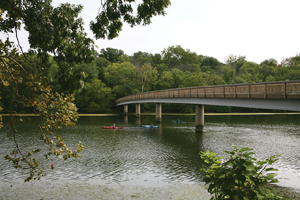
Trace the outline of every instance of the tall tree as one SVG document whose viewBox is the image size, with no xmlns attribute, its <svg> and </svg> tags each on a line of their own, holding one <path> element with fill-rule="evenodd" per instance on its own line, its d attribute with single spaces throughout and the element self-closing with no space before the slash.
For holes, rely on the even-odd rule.
<svg viewBox="0 0 300 200">
<path fill-rule="evenodd" d="M 129 59 L 126 54 L 125 54 L 123 50 L 120 50 L 112 48 L 108 48 L 104 49 L 101 49 L 100 54 L 99 56 L 105 58 L 107 60 L 112 63 L 118 63 L 116 62 L 120 63 L 124 62 L 129 61 Z"/>
<path fill-rule="evenodd" d="M 172 46 L 167 48 L 162 51 L 162 55 L 164 63 L 169 66 L 170 69 L 176 68 L 185 71 L 189 71 L 189 65 L 191 64 L 195 64 L 199 67 L 201 66 L 202 60 L 202 56 L 198 55 L 194 52 L 192 52 L 188 49 L 186 50 L 184 49 L 179 45 L 175 46 Z"/>
</svg>

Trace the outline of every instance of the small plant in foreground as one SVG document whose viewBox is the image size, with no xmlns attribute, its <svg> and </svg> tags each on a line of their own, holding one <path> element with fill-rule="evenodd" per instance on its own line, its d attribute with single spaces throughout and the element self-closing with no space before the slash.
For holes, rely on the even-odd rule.
<svg viewBox="0 0 300 200">
<path fill-rule="evenodd" d="M 281 195 L 275 193 L 273 189 L 267 187 L 266 183 L 275 183 L 280 182 L 274 177 L 278 174 L 271 173 L 278 170 L 267 166 L 272 164 L 278 160 L 279 155 L 272 156 L 262 161 L 258 161 L 250 155 L 254 154 L 250 148 L 245 148 L 239 149 L 235 146 L 231 146 L 234 148 L 231 152 L 225 151 L 223 152 L 230 154 L 230 159 L 223 163 L 219 160 L 224 158 L 222 157 L 217 157 L 217 154 L 209 151 L 199 153 L 204 161 L 204 165 L 200 170 L 205 173 L 204 183 L 209 184 L 208 191 L 212 195 L 211 200 L 219 200 L 223 199 L 242 200 L 271 199 L 284 199 Z"/>
</svg>

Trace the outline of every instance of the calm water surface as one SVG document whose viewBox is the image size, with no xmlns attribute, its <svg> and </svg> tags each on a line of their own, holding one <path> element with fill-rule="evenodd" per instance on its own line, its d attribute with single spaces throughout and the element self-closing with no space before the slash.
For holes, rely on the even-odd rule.
<svg viewBox="0 0 300 200">
<path fill-rule="evenodd" d="M 30 191 L 42 190 L 39 188 L 48 188 L 48 194 L 52 192 L 49 188 L 78 193 L 78 188 L 91 187 L 85 191 L 79 192 L 84 200 L 89 193 L 91 199 L 96 198 L 99 194 L 91 193 L 90 189 L 97 190 L 102 195 L 116 195 L 116 199 L 129 199 L 133 198 L 156 199 L 167 196 L 171 199 L 187 196 L 192 190 L 196 190 L 203 199 L 208 199 L 202 181 L 203 176 L 199 170 L 202 163 L 198 152 L 209 150 L 217 153 L 222 156 L 228 156 L 223 153 L 224 150 L 231 150 L 231 144 L 241 147 L 248 147 L 253 149 L 256 158 L 263 159 L 273 155 L 281 155 L 280 159 L 274 166 L 279 169 L 278 177 L 280 186 L 288 187 L 300 192 L 300 130 L 300 115 L 267 115 L 237 116 L 205 115 L 205 134 L 195 133 L 195 117 L 191 115 L 163 115 L 160 128 L 142 128 L 141 125 L 155 123 L 155 115 L 142 115 L 140 119 L 133 116 L 80 117 L 76 127 L 64 127 L 60 132 L 69 146 L 75 148 L 77 142 L 81 140 L 86 147 L 80 159 L 72 159 L 65 161 L 54 158 L 47 160 L 45 166 L 48 175 L 37 184 L 32 182 L 26 185 L 21 183 L 24 178 L 24 173 L 14 169 L 0 156 L 0 182 L 2 189 L 1 193 L 8 190 L 7 185 L 11 185 L 19 190 Z M 20 132 L 18 138 L 22 147 L 28 147 L 36 143 L 37 129 L 33 129 L 34 121 L 26 122 L 26 126 Z M 5 127 L 1 129 L 0 142 L 0 151 L 1 155 L 7 154 L 12 146 L 5 138 Z M 105 130 L 100 126 L 109 126 L 114 123 L 125 128 L 120 130 Z M 178 124 L 171 123 L 178 118 L 184 123 Z M 54 163 L 55 170 L 50 169 L 49 163 Z M 10 199 L 11 192 L 7 192 L 5 199 Z M 192 195 L 190 199 L 200 198 Z M 158 192 L 157 188 L 162 188 Z M 36 195 L 36 199 L 41 197 Z"/>
</svg>

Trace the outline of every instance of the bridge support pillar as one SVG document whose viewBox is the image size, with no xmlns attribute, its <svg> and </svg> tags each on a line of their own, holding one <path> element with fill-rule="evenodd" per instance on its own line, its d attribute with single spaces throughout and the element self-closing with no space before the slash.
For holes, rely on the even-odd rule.
<svg viewBox="0 0 300 200">
<path fill-rule="evenodd" d="M 136 104 L 136 117 L 139 118 L 140 116 L 140 104 Z"/>
<path fill-rule="evenodd" d="M 127 115 L 128 113 L 128 104 L 124 105 L 124 114 Z"/>
<path fill-rule="evenodd" d="M 196 114 L 195 118 L 196 128 L 196 132 L 202 133 L 203 131 L 204 133 L 204 105 L 196 105 Z"/>
<path fill-rule="evenodd" d="M 162 119 L 162 104 L 161 103 L 157 103 L 156 106 L 156 122 L 161 123 Z"/>
</svg>

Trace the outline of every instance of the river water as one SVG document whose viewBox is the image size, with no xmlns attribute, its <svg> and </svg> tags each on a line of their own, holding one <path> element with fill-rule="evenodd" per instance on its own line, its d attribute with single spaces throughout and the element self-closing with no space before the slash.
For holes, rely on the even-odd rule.
<svg viewBox="0 0 300 200">
<path fill-rule="evenodd" d="M 40 181 L 32 181 L 28 183 L 23 183 L 26 174 L 21 170 L 16 170 L 1 156 L 0 161 L 1 166 L 0 171 L 0 199 L 210 199 L 202 180 L 203 176 L 200 171 L 202 163 L 198 152 L 209 150 L 222 156 L 228 157 L 223 151 L 232 149 L 231 144 L 240 148 L 245 147 L 252 148 L 256 158 L 261 160 L 273 155 L 281 155 L 274 167 L 279 169 L 278 174 L 279 186 L 287 187 L 300 193 L 300 115 L 205 115 L 205 132 L 201 134 L 195 132 L 195 115 L 163 115 L 161 124 L 155 123 L 155 115 L 143 115 L 137 119 L 135 115 L 123 116 L 104 116 L 94 117 L 82 116 L 75 127 L 65 127 L 59 131 L 69 146 L 75 148 L 76 142 L 81 141 L 86 147 L 81 158 L 64 161 L 57 158 L 51 158 L 45 161 L 45 168 L 48 175 Z M 34 121 L 32 117 L 27 119 L 18 137 L 21 147 L 26 148 L 34 145 L 37 140 L 37 130 L 34 126 Z M 0 151 L 1 155 L 6 155 L 13 146 L 5 137 L 6 126 L 0 130 Z M 112 130 L 102 129 L 101 126 L 109 126 L 114 123 L 125 128 L 118 130 Z M 143 128 L 142 125 L 152 123 L 161 127 L 159 128 Z M 179 119 L 184 122 L 176 125 L 171 120 Z M 49 163 L 54 163 L 54 171 L 50 168 Z"/>
</svg>

